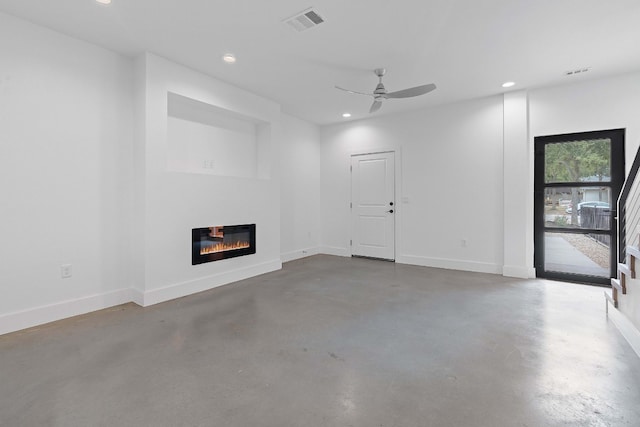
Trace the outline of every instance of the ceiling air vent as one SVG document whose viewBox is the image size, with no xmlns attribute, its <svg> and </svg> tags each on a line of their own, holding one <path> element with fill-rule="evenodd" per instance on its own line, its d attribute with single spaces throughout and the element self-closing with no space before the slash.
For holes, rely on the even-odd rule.
<svg viewBox="0 0 640 427">
<path fill-rule="evenodd" d="M 589 67 L 585 68 L 567 71 L 564 73 L 566 76 L 570 76 L 583 73 L 590 71 L 591 68 Z"/>
<path fill-rule="evenodd" d="M 297 31 L 301 32 L 314 27 L 324 22 L 324 19 L 312 8 L 310 8 L 282 21 L 287 23 Z"/>
</svg>

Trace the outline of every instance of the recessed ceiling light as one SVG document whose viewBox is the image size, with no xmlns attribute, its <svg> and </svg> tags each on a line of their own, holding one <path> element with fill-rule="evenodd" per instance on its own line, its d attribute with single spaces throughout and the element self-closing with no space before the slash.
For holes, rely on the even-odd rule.
<svg viewBox="0 0 640 427">
<path fill-rule="evenodd" d="M 342 116 L 344 118 L 350 118 L 351 116 L 351 114 L 349 113 L 343 113 Z"/>
<path fill-rule="evenodd" d="M 102 4 L 106 5 L 111 4 L 111 0 L 96 0 L 96 2 Z"/>
<path fill-rule="evenodd" d="M 224 55 L 223 56 L 222 58 L 224 62 L 229 63 L 235 63 L 236 61 L 236 57 L 232 54 L 228 53 Z"/>
<path fill-rule="evenodd" d="M 509 81 L 510 82 L 506 82 L 502 84 L 503 89 L 504 88 L 508 88 L 511 87 L 515 85 L 515 82 Z"/>
</svg>

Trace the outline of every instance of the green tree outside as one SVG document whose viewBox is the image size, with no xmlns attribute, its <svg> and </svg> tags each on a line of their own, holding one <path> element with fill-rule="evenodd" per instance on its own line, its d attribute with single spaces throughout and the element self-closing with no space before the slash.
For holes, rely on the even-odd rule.
<svg viewBox="0 0 640 427">
<path fill-rule="evenodd" d="M 546 144 L 545 149 L 545 183 L 572 182 L 585 182 L 595 176 L 598 181 L 610 181 L 610 170 L 611 144 L 609 139 L 596 139 Z M 580 201 L 577 187 L 572 187 L 571 202 L 573 207 L 571 215 L 571 224 L 578 224 L 576 207 Z M 555 196 L 553 202 L 557 203 Z"/>
</svg>

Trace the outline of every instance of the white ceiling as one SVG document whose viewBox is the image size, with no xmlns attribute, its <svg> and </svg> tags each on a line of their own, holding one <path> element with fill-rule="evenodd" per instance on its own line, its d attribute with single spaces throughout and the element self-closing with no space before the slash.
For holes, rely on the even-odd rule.
<svg viewBox="0 0 640 427">
<path fill-rule="evenodd" d="M 504 92 L 501 84 L 509 79 L 518 83 L 512 90 L 552 85 L 640 70 L 640 0 L 318 0 L 311 2 L 292 0 L 113 0 L 110 6 L 99 5 L 93 0 L 0 0 L 0 10 L 129 56 L 150 51 L 280 103 L 284 111 L 319 124 L 343 121 L 340 114 L 349 110 L 355 119 L 367 117 L 371 99 L 335 90 L 334 84 L 367 93 L 373 91 L 377 81 L 372 69 L 386 66 L 385 86 L 391 91 L 433 82 L 439 87 L 436 91 L 418 98 L 386 101 L 376 116 Z M 300 34 L 281 21 L 311 6 L 326 20 L 323 24 Z M 233 65 L 222 63 L 221 56 L 228 52 L 234 53 L 239 60 Z M 584 67 L 593 67 L 588 73 L 567 77 L 563 72 Z"/>
</svg>

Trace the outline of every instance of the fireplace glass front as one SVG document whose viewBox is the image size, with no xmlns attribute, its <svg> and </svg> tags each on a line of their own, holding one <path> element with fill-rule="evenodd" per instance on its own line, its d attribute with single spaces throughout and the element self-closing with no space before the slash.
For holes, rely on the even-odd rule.
<svg viewBox="0 0 640 427">
<path fill-rule="evenodd" d="M 192 265 L 200 264 L 230 258 L 252 254 L 256 253 L 256 224 L 246 224 L 244 225 L 222 226 L 214 226 L 203 228 L 198 228 L 192 229 Z"/>
</svg>

